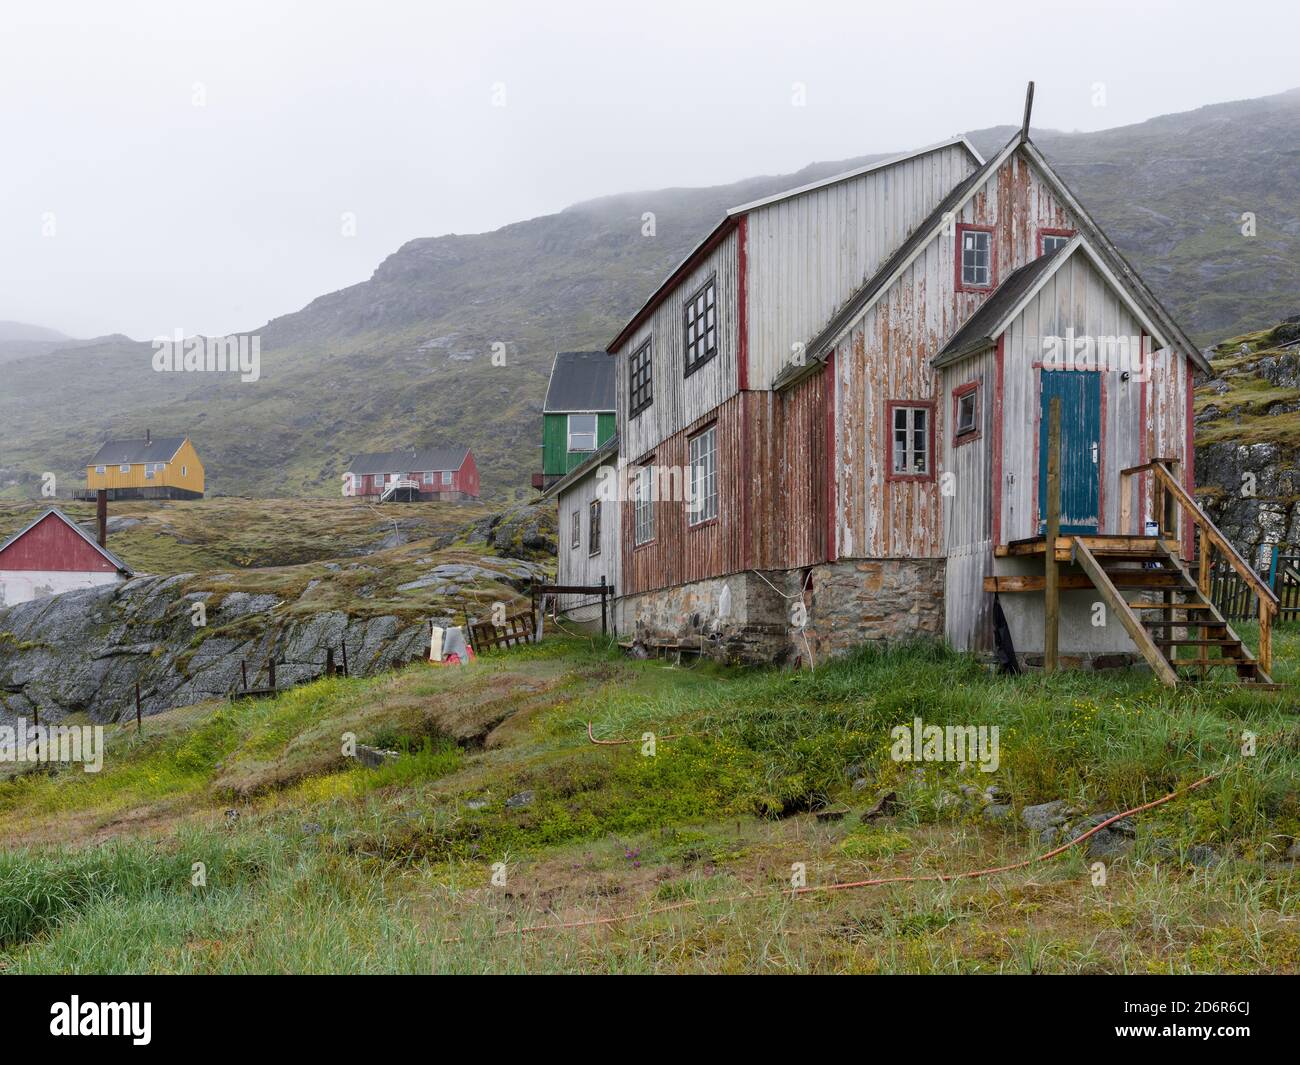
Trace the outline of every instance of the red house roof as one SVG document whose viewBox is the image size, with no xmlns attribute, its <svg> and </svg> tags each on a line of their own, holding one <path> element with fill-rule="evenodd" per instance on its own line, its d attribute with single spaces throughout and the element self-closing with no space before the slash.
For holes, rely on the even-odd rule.
<svg viewBox="0 0 1300 1065">
<path fill-rule="evenodd" d="M 59 510 L 51 508 L 0 546 L 0 570 L 19 571 L 104 572 L 118 571 L 130 577 L 133 573 L 122 560 L 102 546 Z"/>
</svg>

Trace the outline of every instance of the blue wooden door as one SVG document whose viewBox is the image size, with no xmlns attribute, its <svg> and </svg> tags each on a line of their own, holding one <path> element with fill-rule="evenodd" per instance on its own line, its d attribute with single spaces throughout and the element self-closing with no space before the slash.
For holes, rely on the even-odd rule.
<svg viewBox="0 0 1300 1065">
<path fill-rule="evenodd" d="M 1085 534 L 1098 532 L 1100 507 L 1101 381 L 1099 373 L 1088 371 L 1058 371 L 1042 370 L 1041 375 L 1041 411 L 1039 441 L 1039 501 L 1040 529 L 1044 529 L 1047 510 L 1047 461 L 1050 400 L 1054 397 L 1060 397 L 1061 423 L 1061 530 L 1066 533 Z"/>
</svg>

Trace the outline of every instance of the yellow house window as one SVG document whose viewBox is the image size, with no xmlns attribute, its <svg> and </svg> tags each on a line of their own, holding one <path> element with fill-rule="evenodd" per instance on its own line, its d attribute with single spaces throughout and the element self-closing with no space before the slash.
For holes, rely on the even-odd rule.
<svg viewBox="0 0 1300 1065">
<path fill-rule="evenodd" d="M 102 465 L 98 465 L 96 468 L 96 473 L 101 475 L 106 474 L 106 466 Z"/>
<path fill-rule="evenodd" d="M 130 473 L 130 464 L 120 464 L 119 468 L 120 472 L 125 473 Z"/>
<path fill-rule="evenodd" d="M 183 464 L 182 469 L 182 477 L 187 476 L 187 466 Z"/>
</svg>

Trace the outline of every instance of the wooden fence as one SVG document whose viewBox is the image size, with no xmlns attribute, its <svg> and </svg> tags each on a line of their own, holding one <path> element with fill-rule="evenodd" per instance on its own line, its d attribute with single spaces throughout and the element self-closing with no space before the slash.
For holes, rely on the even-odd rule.
<svg viewBox="0 0 1300 1065">
<path fill-rule="evenodd" d="M 1258 597 L 1248 582 L 1226 563 L 1216 562 L 1211 569 L 1210 598 L 1226 619 L 1231 621 L 1252 620 L 1258 617 Z M 1300 555 L 1274 545 L 1267 570 L 1261 570 L 1260 575 L 1279 599 L 1278 620 L 1300 620 Z"/>
</svg>

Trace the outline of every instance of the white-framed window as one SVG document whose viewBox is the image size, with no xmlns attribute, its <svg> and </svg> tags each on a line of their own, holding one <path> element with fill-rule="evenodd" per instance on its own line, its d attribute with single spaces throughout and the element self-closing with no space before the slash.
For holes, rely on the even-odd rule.
<svg viewBox="0 0 1300 1065">
<path fill-rule="evenodd" d="M 150 465 L 146 464 L 145 471 L 145 475 L 146 479 L 154 479 L 155 472 L 154 468 Z"/>
<path fill-rule="evenodd" d="M 123 473 L 129 473 L 131 468 L 130 464 L 124 463 L 119 465 L 119 471 Z"/>
<path fill-rule="evenodd" d="M 96 469 L 96 473 L 101 475 L 106 474 L 106 466 L 102 465 L 98 465 L 95 469 Z"/>
<path fill-rule="evenodd" d="M 716 432 L 716 425 L 690 438 L 688 442 L 691 492 L 691 499 L 687 506 L 688 523 L 695 526 L 718 517 L 718 498 Z"/>
<path fill-rule="evenodd" d="M 442 485 L 447 486 L 452 484 L 452 478 L 453 476 L 451 471 L 442 471 Z"/>
<path fill-rule="evenodd" d="M 434 482 L 434 473 L 430 471 L 423 472 L 423 483 L 427 486 L 432 486 Z"/>
<path fill-rule="evenodd" d="M 986 288 L 992 286 L 992 233 L 986 229 L 962 228 L 961 233 L 961 281 L 964 286 L 979 288 Z"/>
<path fill-rule="evenodd" d="M 183 464 L 182 469 L 182 477 L 187 476 L 187 466 Z"/>
<path fill-rule="evenodd" d="M 634 545 L 638 546 L 651 542 L 655 536 L 655 511 L 653 497 L 653 487 L 654 469 L 653 464 L 646 464 L 638 469 L 635 481 L 632 487 L 634 507 Z"/>
<path fill-rule="evenodd" d="M 1071 238 L 1067 235 L 1059 234 L 1044 234 L 1042 237 L 1042 254 L 1049 254 L 1068 244 Z"/>
<path fill-rule="evenodd" d="M 596 450 L 597 428 L 597 414 L 569 414 L 568 419 L 568 452 L 590 452 Z"/>
<path fill-rule="evenodd" d="M 892 444 L 891 477 L 929 477 L 931 473 L 930 407 L 926 406 L 912 406 L 899 404 L 892 406 Z"/>
<path fill-rule="evenodd" d="M 596 555 L 601 553 L 601 522 L 602 504 L 600 500 L 594 500 L 589 503 L 588 510 L 588 543 L 589 555 Z"/>
<path fill-rule="evenodd" d="M 954 434 L 959 441 L 962 437 L 975 434 L 978 430 L 978 404 L 979 398 L 977 386 L 963 390 L 955 395 Z"/>
<path fill-rule="evenodd" d="M 580 547 L 581 543 L 581 512 L 575 509 L 571 516 L 571 548 L 576 549 Z"/>
<path fill-rule="evenodd" d="M 711 279 L 694 294 L 685 306 L 685 359 L 684 376 L 688 376 L 717 354 L 716 294 L 716 279 Z"/>
</svg>

